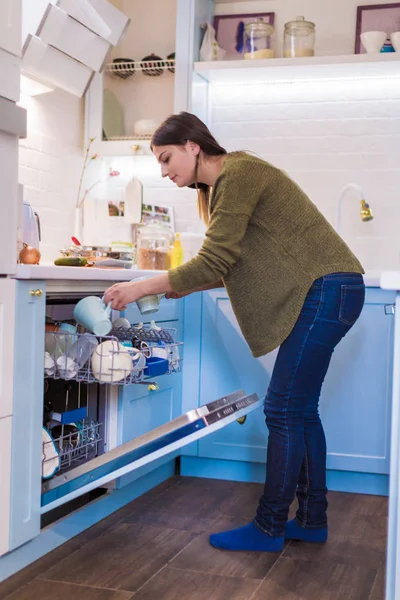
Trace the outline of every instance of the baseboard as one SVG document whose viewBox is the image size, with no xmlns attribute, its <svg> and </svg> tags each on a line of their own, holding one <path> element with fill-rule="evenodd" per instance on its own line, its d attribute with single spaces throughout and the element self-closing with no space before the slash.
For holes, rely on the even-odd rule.
<svg viewBox="0 0 400 600">
<path fill-rule="evenodd" d="M 214 459 L 186 456 L 181 456 L 180 463 L 180 475 L 185 476 L 202 477 L 206 478 L 258 483 L 264 483 L 265 479 L 265 464 L 261 463 L 252 463 L 219 459 Z M 389 488 L 389 477 L 385 475 L 365 473 L 327 470 L 327 479 L 328 489 L 336 491 L 365 494 L 388 496 Z"/>
</svg>

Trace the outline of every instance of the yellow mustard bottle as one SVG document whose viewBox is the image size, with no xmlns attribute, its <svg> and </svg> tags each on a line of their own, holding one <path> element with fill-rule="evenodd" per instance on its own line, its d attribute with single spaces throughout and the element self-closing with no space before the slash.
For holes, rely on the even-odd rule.
<svg viewBox="0 0 400 600">
<path fill-rule="evenodd" d="M 171 250 L 170 261 L 170 267 L 175 268 L 183 264 L 184 254 L 182 244 L 180 238 L 180 234 L 176 233 L 174 242 L 173 246 Z"/>
</svg>

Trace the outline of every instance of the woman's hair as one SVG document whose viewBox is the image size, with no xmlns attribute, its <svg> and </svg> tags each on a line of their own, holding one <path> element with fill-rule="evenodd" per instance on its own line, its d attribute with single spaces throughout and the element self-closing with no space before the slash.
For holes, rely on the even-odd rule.
<svg viewBox="0 0 400 600">
<path fill-rule="evenodd" d="M 187 112 L 182 112 L 167 118 L 155 132 L 152 137 L 151 144 L 151 150 L 155 146 L 173 145 L 184 146 L 188 140 L 199 145 L 205 156 L 220 156 L 227 153 L 225 149 L 220 146 L 207 127 L 199 118 L 194 115 Z M 197 182 L 199 158 L 199 154 L 196 158 L 195 179 L 195 184 L 188 186 L 197 190 L 199 215 L 207 225 L 209 221 L 209 208 L 211 189 L 209 185 Z"/>
</svg>

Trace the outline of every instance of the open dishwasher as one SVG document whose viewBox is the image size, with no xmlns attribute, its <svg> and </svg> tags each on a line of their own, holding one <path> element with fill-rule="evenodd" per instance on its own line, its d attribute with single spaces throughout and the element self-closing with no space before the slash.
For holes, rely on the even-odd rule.
<svg viewBox="0 0 400 600">
<path fill-rule="evenodd" d="M 259 407 L 261 402 L 256 394 L 247 395 L 241 390 L 222 398 L 197 407 L 197 399 L 193 398 L 193 410 L 168 420 L 138 436 L 122 440 L 118 438 L 119 398 L 127 386 L 145 386 L 156 393 L 159 379 L 165 375 L 180 376 L 184 352 L 183 341 L 178 340 L 174 321 L 139 322 L 140 315 L 127 313 L 130 327 L 115 327 L 108 336 L 99 337 L 82 330 L 70 333 L 64 329 L 50 333 L 59 354 L 48 352 L 52 359 L 52 364 L 45 360 L 44 414 L 44 432 L 42 452 L 42 515 L 91 491 L 110 486 L 115 480 L 157 460 L 178 453 L 180 448 L 225 426 Z M 62 322 L 71 325 L 73 308 L 78 300 L 85 295 L 75 293 L 68 296 L 48 291 L 46 305 L 46 315 L 56 323 Z M 72 346 L 90 334 L 94 350 L 88 360 L 72 368 L 68 358 Z M 99 348 L 111 349 L 111 353 L 99 354 Z M 148 402 L 152 403 L 154 396 L 148 396 Z M 59 347 L 64 346 L 60 357 Z"/>
</svg>

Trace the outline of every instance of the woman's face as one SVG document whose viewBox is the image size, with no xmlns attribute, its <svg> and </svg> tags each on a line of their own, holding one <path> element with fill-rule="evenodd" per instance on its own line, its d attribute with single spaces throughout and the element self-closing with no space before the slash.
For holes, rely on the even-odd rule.
<svg viewBox="0 0 400 600">
<path fill-rule="evenodd" d="M 183 146 L 173 145 L 157 146 L 153 146 L 153 152 L 161 166 L 161 171 L 162 177 L 168 177 L 179 187 L 185 187 L 195 182 L 196 159 L 200 149 L 198 145 L 189 141 Z"/>
</svg>

